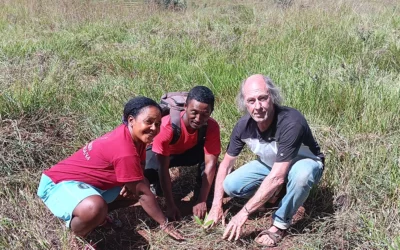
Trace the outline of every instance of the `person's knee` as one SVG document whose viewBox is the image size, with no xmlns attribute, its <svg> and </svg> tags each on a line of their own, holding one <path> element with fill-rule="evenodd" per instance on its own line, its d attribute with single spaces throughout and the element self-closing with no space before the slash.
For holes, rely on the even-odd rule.
<svg viewBox="0 0 400 250">
<path fill-rule="evenodd" d="M 291 181 L 294 183 L 296 187 L 301 188 L 311 188 L 318 180 L 318 176 L 320 175 L 320 171 L 321 171 L 318 166 L 310 165 L 309 166 L 298 172 L 293 177 Z"/>
<path fill-rule="evenodd" d="M 236 184 L 235 186 L 235 181 L 228 175 L 225 179 L 223 183 L 223 187 L 226 194 L 231 197 L 238 197 L 240 192 L 239 191 L 239 190 Z"/>
<path fill-rule="evenodd" d="M 102 223 L 101 222 L 106 218 L 108 211 L 108 206 L 104 199 L 101 196 L 97 195 L 93 195 L 86 198 L 80 203 L 78 205 L 74 210 L 73 215 L 79 217 L 82 222 L 92 222 L 90 221 Z"/>
</svg>

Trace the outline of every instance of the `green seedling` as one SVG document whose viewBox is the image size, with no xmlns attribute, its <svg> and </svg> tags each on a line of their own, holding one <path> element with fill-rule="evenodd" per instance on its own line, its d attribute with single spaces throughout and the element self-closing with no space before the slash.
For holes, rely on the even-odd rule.
<svg viewBox="0 0 400 250">
<path fill-rule="evenodd" d="M 201 219 L 195 215 L 194 214 L 194 218 L 196 222 L 196 223 L 204 229 L 211 225 L 213 222 L 213 220 L 211 220 L 207 221 L 208 213 L 206 213 L 206 215 L 204 219 Z"/>
</svg>

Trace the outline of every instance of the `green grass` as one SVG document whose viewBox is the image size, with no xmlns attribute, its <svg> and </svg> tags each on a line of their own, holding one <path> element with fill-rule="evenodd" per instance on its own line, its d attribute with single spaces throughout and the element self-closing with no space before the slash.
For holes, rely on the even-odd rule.
<svg viewBox="0 0 400 250">
<path fill-rule="evenodd" d="M 327 167 L 323 180 L 307 201 L 309 218 L 298 226 L 289 246 L 295 249 L 394 249 L 400 248 L 400 149 L 400 5 L 394 1 L 348 1 L 344 2 L 328 1 L 218 1 L 210 0 L 188 1 L 186 11 L 178 11 L 158 6 L 151 1 L 77 1 L 18 0 L 0 2 L 0 178 L 2 183 L 0 217 L 0 249 L 21 248 L 27 247 L 31 249 L 68 248 L 68 233 L 58 221 L 54 219 L 34 195 L 41 171 L 69 155 L 86 142 L 112 129 L 119 124 L 124 103 L 132 96 L 144 95 L 158 100 L 163 92 L 187 90 L 196 85 L 206 85 L 215 92 L 217 103 L 213 117 L 221 123 L 223 150 L 228 143 L 231 130 L 240 115 L 234 105 L 239 83 L 250 74 L 259 73 L 268 74 L 283 91 L 286 105 L 299 109 L 307 118 L 327 157 Z M 207 235 L 193 223 L 186 222 L 181 225 L 183 232 L 195 231 L 203 236 L 191 239 L 186 245 L 179 245 L 151 230 L 150 248 L 158 249 L 175 244 L 174 248 L 252 248 L 251 236 L 238 243 L 228 243 L 217 240 L 222 227 Z M 140 227 L 151 228 L 152 222 L 141 216 L 131 223 Z M 239 160 L 237 167 L 252 156 L 246 152 Z M 118 236 L 114 246 L 124 248 L 123 242 Z M 134 243 L 124 246 L 133 249 Z M 346 202 L 339 201 L 343 196 Z"/>
</svg>

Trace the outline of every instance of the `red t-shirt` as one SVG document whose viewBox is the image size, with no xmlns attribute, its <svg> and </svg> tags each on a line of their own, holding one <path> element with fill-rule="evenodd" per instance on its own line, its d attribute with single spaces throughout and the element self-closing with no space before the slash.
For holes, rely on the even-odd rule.
<svg viewBox="0 0 400 250">
<path fill-rule="evenodd" d="M 54 183 L 58 183 L 62 181 L 73 180 L 86 183 L 103 190 L 107 190 L 117 186 L 121 186 L 125 183 L 129 182 L 142 180 L 144 177 L 141 162 L 145 162 L 145 145 L 141 148 L 136 148 L 134 144 L 128 128 L 122 124 L 112 131 L 102 136 L 87 144 L 78 151 L 66 159 L 58 163 L 44 172 Z"/>
<path fill-rule="evenodd" d="M 165 116 L 162 118 L 162 122 L 160 132 L 154 139 L 152 147 L 152 151 L 156 153 L 161 155 L 166 156 L 177 154 L 181 154 L 196 145 L 198 141 L 198 130 L 191 134 L 187 131 L 186 127 L 182 118 L 184 111 L 181 114 L 181 134 L 178 141 L 170 146 L 170 143 L 173 138 L 173 128 L 172 130 L 170 115 Z M 218 156 L 221 152 L 220 129 L 218 123 L 214 119 L 210 118 L 207 120 L 208 125 L 205 138 L 204 150 L 205 154 L 214 155 Z"/>
</svg>

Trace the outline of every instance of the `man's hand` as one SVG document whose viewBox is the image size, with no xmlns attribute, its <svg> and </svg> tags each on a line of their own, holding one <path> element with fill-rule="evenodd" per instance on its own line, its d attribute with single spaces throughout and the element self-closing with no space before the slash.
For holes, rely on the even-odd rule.
<svg viewBox="0 0 400 250">
<path fill-rule="evenodd" d="M 229 236 L 228 240 L 230 241 L 234 238 L 236 240 L 238 240 L 240 236 L 242 229 L 242 227 L 247 220 L 249 215 L 244 212 L 240 211 L 239 213 L 232 218 L 225 230 L 222 238 L 225 239 Z M 236 234 L 236 238 L 235 236 Z"/>
<path fill-rule="evenodd" d="M 172 205 L 167 206 L 167 209 L 166 214 L 169 219 L 173 221 L 178 220 L 182 219 L 181 218 L 180 212 L 178 208 L 177 208 L 175 204 L 170 204 Z"/>
<path fill-rule="evenodd" d="M 124 198 L 132 199 L 137 197 L 124 185 L 120 192 L 120 195 Z"/>
<path fill-rule="evenodd" d="M 170 224 L 166 225 L 167 226 L 161 228 L 162 230 L 176 240 L 181 241 L 186 239 L 181 235 L 181 233 L 176 230 L 173 226 L 172 224 Z"/>
<path fill-rule="evenodd" d="M 205 228 L 210 228 L 216 225 L 223 217 L 223 211 L 222 207 L 218 206 L 212 206 L 212 207 L 206 219 L 208 221 L 204 222 L 207 223 L 209 221 L 213 221 L 213 223 L 212 223 Z"/>
<path fill-rule="evenodd" d="M 207 207 L 206 202 L 201 202 L 197 203 L 194 207 L 193 205 L 193 215 L 197 216 L 198 218 L 202 219 L 204 218 L 207 211 Z"/>
</svg>

